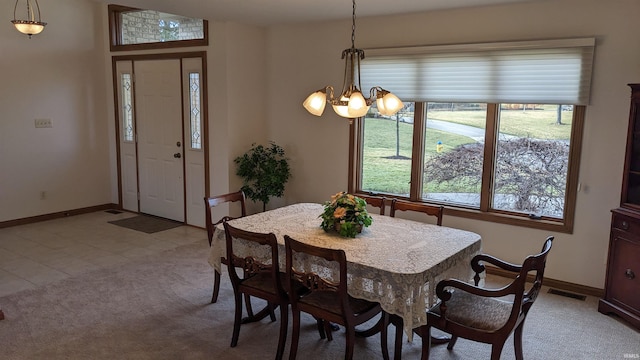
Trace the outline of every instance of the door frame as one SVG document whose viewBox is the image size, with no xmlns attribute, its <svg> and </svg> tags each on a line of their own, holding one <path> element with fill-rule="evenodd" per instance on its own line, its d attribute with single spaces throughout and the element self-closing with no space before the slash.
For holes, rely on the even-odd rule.
<svg viewBox="0 0 640 360">
<path fill-rule="evenodd" d="M 121 61 L 129 61 L 133 62 L 138 61 L 176 59 L 180 60 L 181 78 L 182 76 L 182 60 L 190 58 L 200 58 L 202 71 L 202 107 L 201 111 L 202 131 L 202 150 L 204 153 L 204 194 L 209 194 L 210 189 L 209 160 L 209 135 L 208 104 L 207 65 L 206 51 L 199 51 L 197 52 L 165 53 L 157 54 L 130 55 L 112 56 L 112 83 L 114 106 L 114 113 L 116 148 L 117 170 L 118 198 L 118 209 L 123 210 L 121 148 L 121 129 L 122 115 L 119 110 L 118 85 L 118 78 L 117 63 Z M 188 224 L 187 203 L 188 200 L 187 195 L 189 183 L 186 178 L 185 162 L 183 160 L 184 204 L 184 223 Z M 180 120 L 184 135 L 184 107 Z M 134 121 L 137 119 L 134 98 Z M 185 90 L 181 88 L 181 95 Z M 138 204 L 138 214 L 140 209 Z M 181 86 L 184 82 L 181 80 Z"/>
</svg>

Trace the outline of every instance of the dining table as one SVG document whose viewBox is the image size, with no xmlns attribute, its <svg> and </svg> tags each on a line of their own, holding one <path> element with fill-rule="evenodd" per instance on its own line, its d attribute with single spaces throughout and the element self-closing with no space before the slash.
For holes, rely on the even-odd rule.
<svg viewBox="0 0 640 360">
<path fill-rule="evenodd" d="M 372 214 L 372 223 L 354 238 L 341 237 L 333 231 L 326 232 L 320 227 L 323 205 L 316 203 L 298 203 L 228 221 L 230 225 L 247 231 L 276 234 L 278 244 L 280 270 L 285 271 L 285 255 L 284 234 L 304 243 L 327 248 L 344 250 L 347 259 L 348 293 L 353 297 L 380 303 L 383 310 L 402 319 L 405 332 L 411 342 L 414 328 L 425 325 L 427 320 L 426 310 L 438 302 L 435 290 L 437 282 L 448 277 L 470 282 L 474 274 L 470 266 L 470 260 L 481 251 L 481 236 L 470 231 L 394 217 Z M 221 258 L 226 256 L 226 242 L 223 224 L 219 224 L 215 228 L 208 261 L 215 271 L 222 273 Z M 238 251 L 263 261 L 270 260 L 271 254 L 247 242 L 245 246 L 239 245 Z M 337 269 L 324 269 L 331 273 Z"/>
</svg>

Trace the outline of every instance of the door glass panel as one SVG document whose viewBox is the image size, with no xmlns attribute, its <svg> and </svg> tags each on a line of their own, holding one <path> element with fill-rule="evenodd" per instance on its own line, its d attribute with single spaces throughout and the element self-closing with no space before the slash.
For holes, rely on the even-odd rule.
<svg viewBox="0 0 640 360">
<path fill-rule="evenodd" d="M 121 76 L 122 96 L 122 118 L 123 140 L 126 142 L 133 142 L 134 138 L 133 121 L 132 87 L 131 74 L 127 73 L 123 73 Z"/>
<path fill-rule="evenodd" d="M 426 112 L 425 147 L 424 152 L 425 162 L 423 182 L 423 198 L 432 201 L 459 204 L 476 208 L 480 206 L 480 197 L 483 165 L 487 105 L 482 103 L 428 103 Z"/>
<path fill-rule="evenodd" d="M 201 100 L 200 73 L 189 73 L 189 93 L 190 115 L 190 124 L 191 146 L 192 149 L 202 149 L 201 133 L 202 135 L 201 126 Z"/>
<path fill-rule="evenodd" d="M 538 216 L 547 216 L 557 218 L 563 218 L 565 193 L 569 158 L 569 150 L 572 124 L 573 106 L 534 104 L 501 104 L 499 112 L 499 132 L 497 146 L 497 155 L 494 174 L 492 207 L 495 209 L 526 213 Z"/>
</svg>

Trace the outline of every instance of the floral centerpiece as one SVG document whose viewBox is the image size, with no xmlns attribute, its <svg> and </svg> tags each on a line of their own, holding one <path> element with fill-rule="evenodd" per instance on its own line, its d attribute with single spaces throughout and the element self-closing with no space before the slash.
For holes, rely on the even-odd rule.
<svg viewBox="0 0 640 360">
<path fill-rule="evenodd" d="M 331 197 L 331 201 L 324 202 L 324 211 L 320 216 L 322 219 L 321 228 L 327 231 L 336 230 L 341 236 L 354 238 L 358 233 L 362 231 L 363 227 L 367 227 L 372 224 L 372 219 L 366 209 L 366 203 L 363 199 L 344 192 L 339 192 Z"/>
</svg>

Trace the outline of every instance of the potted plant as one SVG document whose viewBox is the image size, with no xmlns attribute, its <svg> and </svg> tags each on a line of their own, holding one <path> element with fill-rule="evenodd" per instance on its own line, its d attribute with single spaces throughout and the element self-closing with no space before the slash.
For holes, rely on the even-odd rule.
<svg viewBox="0 0 640 360">
<path fill-rule="evenodd" d="M 322 219 L 321 227 L 326 231 L 336 230 L 341 236 L 353 238 L 362 231 L 363 227 L 367 227 L 372 224 L 372 219 L 366 209 L 366 203 L 364 199 L 355 196 L 344 192 L 339 192 L 331 197 L 331 201 L 325 202 L 323 212 L 320 216 Z"/>
<path fill-rule="evenodd" d="M 273 142 L 270 142 L 269 146 L 257 145 L 253 143 L 251 148 L 247 152 L 241 156 L 237 157 L 234 161 L 237 165 L 237 169 L 236 174 L 243 178 L 244 183 L 241 189 L 247 197 L 254 201 L 259 201 L 263 203 L 263 212 L 271 197 L 281 197 L 284 192 L 284 187 L 291 175 L 288 160 L 285 156 L 284 149 Z"/>
</svg>

